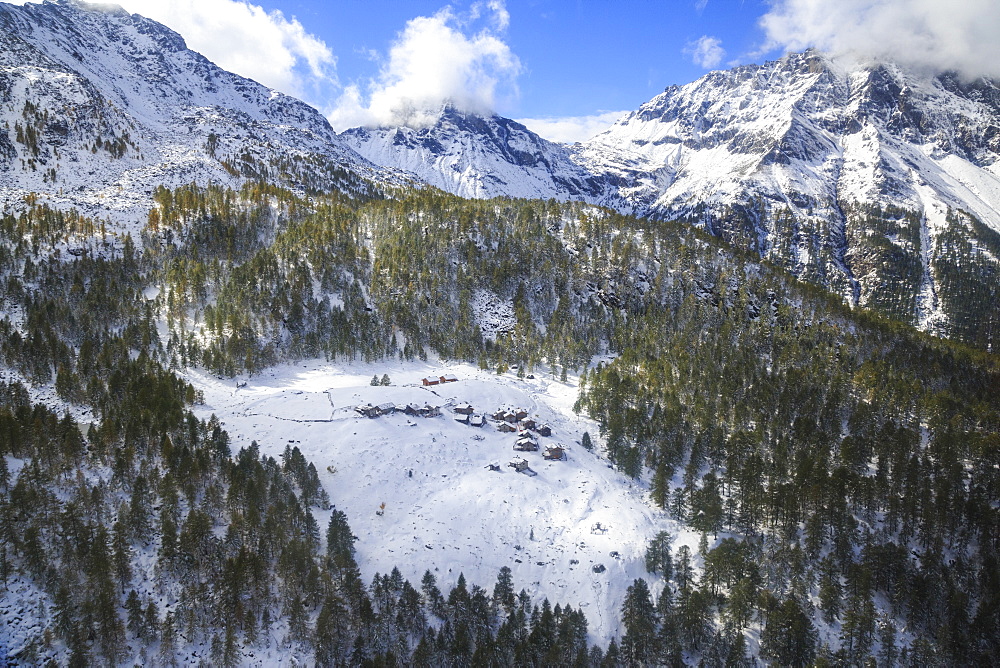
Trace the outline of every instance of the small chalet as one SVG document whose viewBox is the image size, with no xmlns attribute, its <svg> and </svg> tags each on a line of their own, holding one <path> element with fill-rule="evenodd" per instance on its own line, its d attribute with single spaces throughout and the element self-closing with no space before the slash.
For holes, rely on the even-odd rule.
<svg viewBox="0 0 1000 668">
<path fill-rule="evenodd" d="M 552 432 L 550 426 L 542 424 L 535 427 L 535 431 L 541 436 L 546 437 L 550 437 Z"/>
<path fill-rule="evenodd" d="M 473 408 L 470 404 L 466 403 L 462 403 L 455 406 L 452 410 L 456 413 L 466 415 L 470 415 L 474 412 Z"/>
<path fill-rule="evenodd" d="M 429 376 L 421 379 L 421 381 L 423 386 L 433 386 L 438 385 L 442 382 L 440 377 L 435 377 Z"/>
<path fill-rule="evenodd" d="M 528 417 L 528 413 L 525 409 L 518 408 L 514 413 L 514 421 L 522 420 Z"/>
<path fill-rule="evenodd" d="M 525 418 L 520 420 L 518 425 L 521 430 L 527 430 L 536 428 L 536 421 L 528 417 Z"/>
<path fill-rule="evenodd" d="M 517 439 L 514 446 L 514 450 L 524 452 L 532 452 L 538 450 L 538 444 L 531 436 L 523 435 Z"/>
<path fill-rule="evenodd" d="M 505 409 L 500 409 L 495 412 L 491 416 L 493 420 L 498 421 L 505 421 L 506 417 L 506 413 L 507 413 Z"/>
<path fill-rule="evenodd" d="M 428 405 L 430 404 L 426 404 L 419 409 L 418 415 L 421 417 L 436 417 L 440 415 L 440 411 L 439 407 L 433 406 Z"/>
<path fill-rule="evenodd" d="M 370 418 L 374 418 L 378 417 L 379 413 L 379 408 L 370 404 L 365 405 L 356 406 L 355 411 L 364 416 Z"/>
<path fill-rule="evenodd" d="M 470 416 L 466 414 L 456 414 L 453 419 L 457 422 L 468 425 L 470 422 Z"/>
<path fill-rule="evenodd" d="M 472 415 L 469 419 L 470 426 L 477 427 L 483 427 L 485 423 L 485 417 L 481 415 Z"/>
<path fill-rule="evenodd" d="M 391 403 L 383 403 L 376 407 L 379 415 L 387 415 L 391 414 L 395 412 L 395 404 Z"/>
<path fill-rule="evenodd" d="M 504 421 L 499 423 L 497 428 L 499 432 L 506 433 L 515 433 L 517 430 L 515 426 L 510 423 Z"/>
<path fill-rule="evenodd" d="M 564 449 L 559 446 L 549 446 L 543 453 L 543 458 L 552 461 L 560 461 L 566 459 L 566 454 Z"/>
<path fill-rule="evenodd" d="M 527 460 L 521 459 L 519 460 L 513 460 L 509 462 L 508 466 L 514 468 L 516 472 L 523 472 L 529 469 Z"/>
<path fill-rule="evenodd" d="M 443 383 L 457 382 L 459 378 L 453 374 L 448 374 L 440 376 L 440 382 Z"/>
</svg>

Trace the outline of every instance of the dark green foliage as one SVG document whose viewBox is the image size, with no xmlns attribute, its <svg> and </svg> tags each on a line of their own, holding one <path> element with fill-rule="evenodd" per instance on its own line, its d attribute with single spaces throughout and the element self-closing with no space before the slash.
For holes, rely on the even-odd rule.
<svg viewBox="0 0 1000 668">
<path fill-rule="evenodd" d="M 747 662 L 742 630 L 761 631 L 762 651 L 780 664 L 803 665 L 819 658 L 814 623 L 840 624 L 842 662 L 862 664 L 876 655 L 890 663 L 903 624 L 921 641 L 898 649 L 898 660 L 983 665 L 997 663 L 997 545 L 1000 499 L 1000 371 L 995 358 L 846 307 L 839 300 L 686 225 L 632 219 L 581 204 L 508 200 L 469 202 L 431 190 L 397 192 L 387 201 L 334 193 L 304 199 L 275 186 L 251 184 L 236 192 L 213 186 L 157 189 L 140 250 L 130 238 L 105 244 L 100 223 L 40 206 L 0 218 L 0 294 L 20 316 L 0 320 L 0 359 L 30 385 L 52 384 L 61 399 L 92 411 L 89 429 L 32 402 L 20 383 L 0 384 L 0 575 L 30 578 L 52 603 L 52 639 L 76 662 L 113 662 L 124 657 L 126 642 L 161 642 L 161 658 L 168 662 L 176 646 L 205 643 L 213 662 L 231 665 L 279 626 L 287 631 L 279 640 L 327 665 L 343 662 L 526 665 L 680 663 L 681 657 L 737 665 Z M 557 376 L 584 367 L 576 409 L 599 421 L 607 456 L 626 474 L 649 481 L 652 501 L 703 535 L 702 561 L 661 534 L 650 543 L 646 563 L 658 582 L 635 581 L 629 591 L 624 636 L 605 653 L 588 647 L 582 612 L 515 595 L 510 570 L 500 572 L 492 594 L 460 579 L 445 597 L 429 570 L 417 590 L 396 572 L 362 583 L 346 515 L 334 508 L 324 538 L 314 515 L 330 508 L 315 467 L 290 445 L 276 462 L 252 446 L 234 454 L 218 420 L 199 421 L 188 410 L 200 397 L 168 368 L 195 364 L 229 376 L 295 357 L 416 358 L 433 351 L 487 368 Z M 1000 243 L 971 217 L 954 212 L 939 248 L 920 249 L 919 223 L 905 210 L 850 211 L 881 231 L 850 264 L 887 282 L 862 300 L 903 321 L 912 316 L 926 249 L 955 316 L 951 333 L 987 348 L 993 345 L 992 261 L 963 242 L 960 226 L 975 233 L 977 247 L 1000 255 Z M 156 554 L 158 585 L 175 587 L 177 600 L 162 615 L 131 561 L 135 554 Z M 476 300 L 509 303 L 514 315 L 509 330 L 483 334 L 472 312 Z M 216 156 L 238 172 L 268 170 L 251 159 Z M 720 222 L 739 239 L 753 210 Z M 958 264 L 972 261 L 985 281 L 964 283 Z M 26 460 L 14 481 L 2 455 Z M 587 368 L 596 353 L 613 353 L 612 361 Z M 778 248 L 771 258 L 785 265 L 793 249 Z M 159 340 L 158 317 L 167 318 L 169 337 Z M 886 601 L 887 618 L 879 619 L 875 601 Z"/>
<path fill-rule="evenodd" d="M 670 535 L 666 532 L 660 532 L 651 540 L 647 548 L 645 559 L 646 570 L 650 573 L 661 574 L 664 579 L 671 579 L 673 562 L 670 547 Z"/>
<path fill-rule="evenodd" d="M 625 631 L 621 644 L 622 656 L 627 665 L 644 665 L 652 662 L 655 655 L 655 638 L 657 621 L 655 610 L 647 584 L 643 579 L 636 579 L 628 589 L 622 608 L 622 621 Z"/>
<path fill-rule="evenodd" d="M 767 613 L 767 620 L 761 635 L 761 655 L 774 661 L 779 665 L 795 667 L 802 667 L 811 665 L 816 654 L 816 631 L 808 617 L 804 614 L 799 603 L 793 598 L 788 598 Z"/>
</svg>

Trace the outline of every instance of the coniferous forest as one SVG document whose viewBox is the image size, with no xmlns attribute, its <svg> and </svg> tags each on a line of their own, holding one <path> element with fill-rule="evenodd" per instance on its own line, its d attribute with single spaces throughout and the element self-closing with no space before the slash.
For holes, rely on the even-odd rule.
<svg viewBox="0 0 1000 668">
<path fill-rule="evenodd" d="M 0 595 L 34 600 L 31 629 L 6 608 L 0 612 L 24 642 L 0 649 L 0 662 L 22 665 L 198 664 L 242 666 L 275 646 L 317 665 L 578 666 L 703 665 L 862 666 L 996 665 L 1000 660 L 1000 365 L 996 356 L 964 344 L 932 337 L 873 312 L 850 309 L 837 297 L 685 224 L 630 218 L 590 205 L 514 199 L 467 201 L 435 190 L 357 183 L 331 193 L 295 193 L 269 184 L 159 188 L 140 235 L 111 234 L 104 223 L 28 201 L 23 212 L 0 218 L 0 361 L 9 372 L 0 387 Z M 563 601 L 532 600 L 504 568 L 493 582 L 438 583 L 430 568 L 413 584 L 394 570 L 365 581 L 355 560 L 351 519 L 335 508 L 327 527 L 318 526 L 312 510 L 337 507 L 336 491 L 322 489 L 315 466 L 292 446 L 277 461 L 252 446 L 235 452 L 219 420 L 194 417 L 200 394 L 181 377 L 194 366 L 222 376 L 253 374 L 282 361 L 318 357 L 333 360 L 421 359 L 430 353 L 492 369 L 572 371 L 582 378 L 576 409 L 598 420 L 607 457 L 629 476 L 648 482 L 651 502 L 703 535 L 698 555 L 660 535 L 647 548 L 647 578 L 634 580 L 620 611 L 623 634 L 604 647 L 589 643 L 585 613 Z M 481 290 L 514 304 L 514 326 L 489 337 L 480 330 L 469 305 Z M 838 630 L 838 647 L 819 642 L 818 625 Z"/>
</svg>

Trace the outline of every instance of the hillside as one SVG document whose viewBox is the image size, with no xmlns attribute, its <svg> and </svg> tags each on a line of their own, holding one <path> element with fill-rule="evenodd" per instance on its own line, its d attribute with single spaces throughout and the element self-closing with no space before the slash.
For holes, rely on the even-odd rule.
<svg viewBox="0 0 1000 668">
<path fill-rule="evenodd" d="M 964 81 L 953 74 L 930 75 L 887 63 L 841 64 L 814 50 L 771 62 L 715 72 L 682 87 L 674 85 L 587 142 L 570 147 L 554 146 L 507 119 L 479 117 L 446 109 L 433 127 L 353 129 L 340 136 L 374 163 L 411 172 L 421 180 L 464 197 L 525 196 L 587 201 L 639 216 L 688 222 L 840 295 L 848 304 L 864 306 L 932 333 L 991 349 L 1000 316 L 996 311 L 1000 250 L 999 94 L 993 80 Z"/>
<path fill-rule="evenodd" d="M 338 135 L 308 106 L 213 66 L 164 27 L 116 8 L 67 1 L 0 8 L 0 197 L 0 661 L 0 665 L 707 665 L 1000 665 L 1000 360 L 992 353 L 998 242 L 993 203 L 997 97 L 992 82 L 915 75 L 888 65 L 847 70 L 813 52 L 711 75 L 666 92 L 587 145 L 560 147 L 501 117 L 480 118 L 445 106 L 433 127 L 364 129 Z M 541 447 L 514 452 L 519 434 L 499 408 L 519 409 L 551 430 L 519 424 Z M 463 403 L 485 421 L 480 427 L 457 422 Z M 457 381 L 425 385 L 420 379 L 448 374 Z M 543 458 L 558 443 L 566 458 Z"/>
<path fill-rule="evenodd" d="M 993 310 L 1000 244 L 1000 143 L 1000 96 L 993 80 L 965 82 L 952 74 L 933 76 L 882 63 L 845 66 L 811 50 L 761 65 L 711 73 L 691 84 L 671 87 L 576 150 L 575 159 L 593 172 L 613 178 L 632 212 L 657 218 L 686 220 L 781 265 L 796 275 L 840 293 L 849 303 L 866 306 L 931 332 L 992 347 L 997 315 Z"/>
<path fill-rule="evenodd" d="M 514 612 L 480 588 L 480 638 L 436 647 L 449 661 L 480 652 L 585 652 L 695 663 L 748 655 L 793 663 L 797 656 L 856 662 L 883 653 L 923 661 L 990 662 L 995 655 L 993 582 L 998 518 L 996 359 L 847 308 L 832 296 L 684 224 L 652 223 L 577 203 L 461 199 L 432 191 L 398 191 L 394 200 L 359 201 L 338 194 L 303 202 L 286 190 L 256 186 L 233 192 L 218 188 L 159 190 L 139 248 L 101 250 L 95 225 L 38 208 L 27 219 L 6 218 L 5 365 L 28 390 L 9 390 L 12 434 L 29 433 L 28 396 L 43 397 L 95 425 L 80 442 L 74 423 L 50 418 L 59 457 L 22 434 L 5 454 L 9 484 L 5 541 L 12 590 L 47 601 L 6 641 L 19 655 L 123 656 L 116 637 L 160 653 L 144 631 L 94 627 L 95 643 L 60 630 L 47 646 L 31 631 L 55 624 L 73 556 L 63 554 L 58 533 L 47 528 L 83 489 L 102 488 L 101 512 L 88 517 L 91 532 L 129 519 L 136 477 L 159 479 L 147 503 L 171 494 L 162 479 L 189 480 L 169 522 L 144 512 L 150 528 L 115 539 L 146 565 L 114 575 L 83 571 L 94 593 L 108 590 L 92 578 L 117 577 L 123 599 L 133 587 L 143 607 L 156 591 L 158 629 L 179 628 L 162 606 L 177 605 L 188 626 L 172 651 L 232 656 L 219 638 L 232 637 L 243 663 L 260 656 L 336 657 L 323 633 L 332 632 L 362 657 L 426 656 L 431 633 L 454 637 L 467 586 L 488 587 L 493 569 L 508 567 L 527 597 L 525 627 L 533 628 L 531 607 L 544 597 L 584 633 L 553 645 L 526 631 L 524 643 L 507 637 Z M 506 468 L 510 437 L 457 424 L 447 414 L 449 398 L 486 412 L 503 403 L 526 405 L 569 443 L 569 461 L 547 463 L 527 452 L 534 478 Z M 418 377 L 455 369 L 462 379 L 437 391 L 446 414 L 436 418 L 351 417 L 355 403 L 429 398 Z M 223 632 L 209 621 L 234 609 L 224 570 L 253 555 L 271 585 L 239 594 L 257 602 Z M 417 627 L 391 621 L 421 571 L 459 592 L 440 605 L 425 591 Z M 250 511 L 238 472 L 273 478 L 274 497 Z M 222 537 L 166 568 L 174 529 L 184 541 Z M 396 595 L 367 614 L 386 585 L 371 574 L 396 567 Z M 586 451 L 576 409 L 596 420 L 594 455 Z M 328 627 L 334 604 L 358 611 L 358 623 Z M 793 656 L 779 643 L 785 623 L 800 629 Z M 79 255 L 53 260 L 69 231 Z M 58 557 L 32 562 L 30 538 Z M 348 553 L 357 558 L 358 578 L 342 575 Z M 79 468 L 91 482 L 73 483 L 59 472 Z M 348 516 L 357 542 L 337 542 Z M 323 542 L 317 530 L 326 517 L 337 530 Z M 382 373 L 394 378 L 387 388 L 364 383 Z M 297 531 L 273 533 L 285 515 Z M 277 365 L 318 357 L 305 368 Z M 599 521 L 608 534 L 585 535 Z"/>
<path fill-rule="evenodd" d="M 584 201 L 599 201 L 608 189 L 604 181 L 572 162 L 568 149 L 540 137 L 517 122 L 498 116 L 485 117 L 462 112 L 446 104 L 431 127 L 355 128 L 338 135 L 346 144 L 375 164 L 412 173 L 421 181 L 463 197 L 486 198 L 503 196 Z"/>
<path fill-rule="evenodd" d="M 40 4 L 0 5 L 0 200 L 5 209 L 18 206 L 25 195 L 36 192 L 54 205 L 75 208 L 90 215 L 109 216 L 120 226 L 145 216 L 155 186 L 214 182 L 237 186 L 249 179 L 266 179 L 302 189 L 348 177 L 342 167 L 370 172 L 369 164 L 343 144 L 320 113 L 300 101 L 222 69 L 186 47 L 183 37 L 162 25 L 113 5 L 94 5 L 74 0 Z"/>
</svg>

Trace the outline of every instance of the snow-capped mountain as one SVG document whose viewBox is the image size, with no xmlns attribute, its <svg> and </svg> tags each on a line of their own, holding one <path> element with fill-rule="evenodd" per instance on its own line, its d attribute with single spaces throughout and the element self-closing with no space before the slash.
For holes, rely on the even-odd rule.
<svg viewBox="0 0 1000 668">
<path fill-rule="evenodd" d="M 250 176 L 291 183 L 317 176 L 325 166 L 367 164 L 340 141 L 323 116 L 305 103 L 222 69 L 186 47 L 183 37 L 162 25 L 112 5 L 94 5 L 71 0 L 19 6 L 0 4 L 0 171 L 0 191 L 5 202 L 15 202 L 28 192 L 50 194 L 55 204 L 72 205 L 91 213 L 109 213 L 115 218 L 145 214 L 154 186 L 213 181 L 234 184 Z"/>
<path fill-rule="evenodd" d="M 964 300 L 993 282 L 997 271 L 1000 213 L 1000 90 L 991 80 L 964 83 L 955 76 L 919 73 L 888 64 L 843 67 L 813 50 L 767 63 L 714 72 L 686 86 L 673 86 L 590 141 L 575 148 L 574 157 L 581 165 L 616 182 L 625 208 L 645 216 L 686 219 L 782 265 L 805 278 L 833 288 L 854 303 L 870 305 L 929 330 L 982 338 L 968 330 L 970 316 Z"/>
<path fill-rule="evenodd" d="M 566 148 L 542 138 L 517 122 L 495 115 L 487 117 L 460 111 L 446 104 L 433 125 L 416 129 L 411 127 L 359 128 L 348 130 L 340 135 L 348 145 L 375 164 L 412 173 L 425 182 L 463 197 L 486 198 L 501 196 L 599 201 L 605 193 L 604 182 L 573 162 Z"/>
<path fill-rule="evenodd" d="M 813 50 L 767 63 L 714 72 L 688 85 L 671 87 L 588 142 L 567 147 L 545 141 L 521 125 L 496 116 L 486 118 L 445 108 L 434 126 L 348 130 L 340 137 L 375 164 L 404 170 L 442 189 L 467 197 L 517 196 L 583 200 L 642 216 L 686 220 L 840 294 L 850 303 L 868 306 L 929 331 L 992 346 L 1000 266 L 1000 88 L 988 79 L 966 84 L 954 75 L 915 72 L 890 64 L 842 65 Z"/>
<path fill-rule="evenodd" d="M 342 167 L 372 175 L 375 166 L 407 172 L 415 179 L 466 197 L 516 196 L 588 201 L 647 217 L 684 219 L 785 267 L 797 275 L 836 291 L 851 303 L 869 306 L 930 331 L 992 346 L 1000 314 L 1000 88 L 992 81 L 963 82 L 955 76 L 910 71 L 890 64 L 843 65 L 812 51 L 767 63 L 714 72 L 690 84 L 670 88 L 587 143 L 568 147 L 547 141 L 512 120 L 463 112 L 446 105 L 431 127 L 357 128 L 337 135 L 319 112 L 300 101 L 223 70 L 186 47 L 181 36 L 161 25 L 116 7 L 63 0 L 22 6 L 0 4 L 0 203 L 7 209 L 35 192 L 53 204 L 129 223 L 143 220 L 155 186 L 215 182 L 230 185 L 257 178 L 289 185 L 329 187 Z"/>
</svg>

